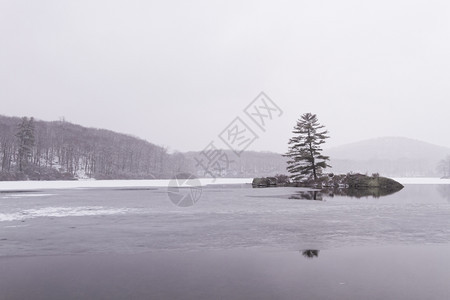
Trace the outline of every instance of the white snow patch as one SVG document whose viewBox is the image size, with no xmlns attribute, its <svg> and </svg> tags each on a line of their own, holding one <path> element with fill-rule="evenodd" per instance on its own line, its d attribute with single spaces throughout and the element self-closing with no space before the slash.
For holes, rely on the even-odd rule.
<svg viewBox="0 0 450 300">
<path fill-rule="evenodd" d="M 26 193 L 20 193 L 18 194 L 9 194 L 6 196 L 0 197 L 3 199 L 13 198 L 30 197 L 40 197 L 49 196 L 53 196 L 56 194 L 48 194 L 44 193 L 40 194 Z"/>
<path fill-rule="evenodd" d="M 40 217 L 58 217 L 81 216 L 108 215 L 125 214 L 131 212 L 136 211 L 136 209 L 123 208 L 107 208 L 100 206 L 84 206 L 80 207 L 48 207 L 36 209 L 32 209 L 24 210 L 19 212 L 11 213 L 0 213 L 0 221 L 11 221 L 28 219 Z"/>
<path fill-rule="evenodd" d="M 168 187 L 171 180 L 166 179 L 157 179 L 153 180 L 89 180 L 67 181 L 6 181 L 0 182 L 0 191 L 17 190 L 28 190 L 51 189 L 62 189 L 85 188 L 107 188 L 130 187 Z M 219 178 L 215 179 L 211 178 L 200 178 L 199 181 L 202 186 L 210 184 L 244 184 L 252 182 L 252 178 Z"/>
<path fill-rule="evenodd" d="M 213 184 L 211 185 L 218 184 L 251 184 L 253 180 L 253 178 L 215 178 L 217 179 L 211 178 L 201 178 L 200 180 L 202 184 L 202 185 L 206 185 Z"/>
<path fill-rule="evenodd" d="M 425 178 L 391 178 L 401 183 L 402 184 L 450 184 L 450 179 L 432 178 L 427 178 L 423 177 Z"/>
</svg>

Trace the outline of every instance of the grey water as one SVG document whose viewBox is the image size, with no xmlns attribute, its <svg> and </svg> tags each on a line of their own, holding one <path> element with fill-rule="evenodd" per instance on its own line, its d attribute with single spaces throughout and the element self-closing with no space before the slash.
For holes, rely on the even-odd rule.
<svg viewBox="0 0 450 300">
<path fill-rule="evenodd" d="M 298 188 L 275 188 L 253 189 L 248 185 L 203 186 L 200 200 L 192 207 L 177 207 L 170 201 L 166 188 L 132 189 L 82 189 L 0 193 L 0 299 L 270 299 L 448 299 L 450 294 L 450 185 L 407 185 L 399 192 L 383 197 L 356 197 L 316 192 Z"/>
</svg>

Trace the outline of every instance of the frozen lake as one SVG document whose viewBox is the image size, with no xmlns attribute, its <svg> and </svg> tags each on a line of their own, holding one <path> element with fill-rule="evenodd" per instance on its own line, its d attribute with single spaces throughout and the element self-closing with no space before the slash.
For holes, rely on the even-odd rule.
<svg viewBox="0 0 450 300">
<path fill-rule="evenodd" d="M 214 298 L 255 299 L 446 299 L 450 294 L 450 184 L 418 184 L 414 182 L 395 194 L 378 198 L 354 198 L 343 196 L 320 195 L 321 201 L 300 199 L 309 192 L 299 188 L 277 188 L 253 189 L 247 184 L 203 186 L 200 200 L 192 207 L 178 207 L 172 203 L 165 187 L 140 185 L 116 187 L 40 189 L 4 189 L 0 194 L 0 299 L 77 299 L 84 298 L 107 299 L 210 299 Z"/>
</svg>

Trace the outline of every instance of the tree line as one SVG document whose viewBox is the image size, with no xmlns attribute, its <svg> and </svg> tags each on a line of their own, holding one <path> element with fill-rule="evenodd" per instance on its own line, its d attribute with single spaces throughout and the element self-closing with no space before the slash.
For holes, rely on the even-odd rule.
<svg viewBox="0 0 450 300">
<path fill-rule="evenodd" d="M 0 180 L 37 180 L 70 179 L 77 177 L 81 177 L 101 179 L 131 179 L 170 178 L 177 169 L 184 169 L 185 160 L 176 155 L 168 154 L 167 148 L 155 145 L 144 140 L 129 135 L 116 133 L 108 130 L 87 128 L 67 122 L 63 120 L 50 122 L 39 121 L 26 117 L 20 118 L 0 116 Z"/>
<path fill-rule="evenodd" d="M 438 171 L 442 174 L 443 178 L 450 178 L 450 155 L 449 155 L 444 159 L 440 160 L 437 167 Z"/>
<path fill-rule="evenodd" d="M 0 180 L 64 180 L 82 178 L 109 179 L 138 179 L 171 178 L 178 173 L 192 173 L 199 177 L 208 176 L 194 159 L 202 156 L 199 152 L 176 153 L 169 153 L 167 148 L 159 146 L 133 136 L 114 132 L 109 130 L 83 127 L 63 120 L 49 122 L 37 120 L 31 117 L 8 117 L 0 115 Z M 284 172 L 286 163 L 285 158 L 275 153 L 258 152 L 248 151 L 238 157 L 230 150 L 222 150 L 230 159 L 230 165 L 225 169 L 218 170 L 213 169 L 214 176 L 221 177 L 252 177 Z"/>
</svg>

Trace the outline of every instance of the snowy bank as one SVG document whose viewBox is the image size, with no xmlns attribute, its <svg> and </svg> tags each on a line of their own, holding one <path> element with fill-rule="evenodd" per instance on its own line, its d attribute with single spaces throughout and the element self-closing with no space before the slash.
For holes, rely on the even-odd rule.
<svg viewBox="0 0 450 300">
<path fill-rule="evenodd" d="M 155 180 L 90 180 L 68 181 L 4 181 L 0 182 L 0 191 L 31 190 L 62 189 L 87 188 L 122 188 L 126 187 L 133 188 L 158 187 L 166 187 L 173 183 L 171 180 L 165 179 Z M 199 180 L 190 185 L 198 185 L 199 182 L 201 186 L 212 184 L 242 184 L 251 183 L 252 178 L 219 178 L 215 179 L 209 178 L 200 178 Z"/>
<path fill-rule="evenodd" d="M 62 189 L 87 188 L 123 188 L 127 187 L 132 188 L 159 187 L 167 187 L 172 184 L 171 180 L 165 179 L 153 180 L 89 180 L 67 181 L 0 181 L 0 191 L 31 190 Z M 219 178 L 215 179 L 211 178 L 200 178 L 199 181 L 194 181 L 190 182 L 190 185 L 198 185 L 199 182 L 201 186 L 209 185 L 234 184 L 251 184 L 253 179 L 254 178 Z M 403 184 L 450 184 L 450 179 L 430 178 L 391 178 Z"/>
<path fill-rule="evenodd" d="M 414 177 L 412 178 L 391 178 L 401 183 L 402 184 L 450 184 L 450 179 L 445 179 L 428 177 L 419 178 Z"/>
</svg>

